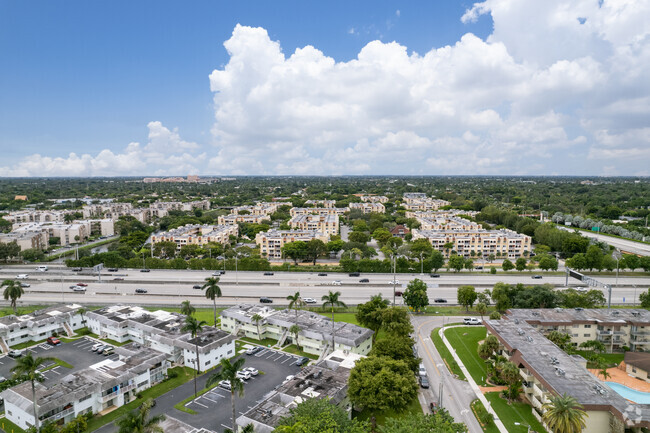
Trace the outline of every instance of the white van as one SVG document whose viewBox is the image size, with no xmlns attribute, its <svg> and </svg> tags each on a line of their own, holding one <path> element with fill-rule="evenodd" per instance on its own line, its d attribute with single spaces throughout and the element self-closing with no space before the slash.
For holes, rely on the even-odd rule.
<svg viewBox="0 0 650 433">
<path fill-rule="evenodd" d="M 36 268 L 37 271 L 43 272 L 48 271 L 48 266 L 44 265 L 41 265 Z"/>
</svg>

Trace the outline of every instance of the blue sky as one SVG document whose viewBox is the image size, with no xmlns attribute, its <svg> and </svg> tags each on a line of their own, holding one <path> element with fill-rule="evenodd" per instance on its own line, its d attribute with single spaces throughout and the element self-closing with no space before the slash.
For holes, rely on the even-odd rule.
<svg viewBox="0 0 650 433">
<path fill-rule="evenodd" d="M 111 163 L 97 161 L 98 155 L 107 149 L 114 157 L 138 154 L 147 165 L 146 173 L 186 174 L 183 170 L 209 174 L 302 174 L 301 161 L 310 160 L 313 167 L 323 167 L 322 161 L 344 160 L 346 155 L 372 153 L 390 146 L 414 150 L 409 156 L 429 163 L 418 167 L 407 162 L 395 167 L 390 159 L 352 165 L 334 164 L 318 174 L 448 174 L 469 169 L 454 156 L 447 165 L 435 160 L 449 150 L 474 153 L 470 164 L 477 173 L 498 173 L 509 166 L 510 174 L 569 174 L 560 153 L 580 156 L 604 147 L 613 155 L 647 162 L 648 128 L 641 119 L 637 124 L 594 126 L 604 116 L 609 121 L 622 113 L 603 113 L 586 94 L 601 83 L 594 76 L 611 74 L 612 48 L 631 44 L 632 36 L 647 35 L 647 26 L 621 21 L 618 26 L 639 27 L 636 35 L 592 41 L 604 28 L 595 26 L 584 40 L 577 39 L 575 50 L 559 50 L 550 44 L 517 37 L 519 16 L 511 14 L 505 0 L 487 1 L 484 7 L 453 1 L 392 2 L 388 1 L 320 2 L 291 1 L 193 2 L 151 1 L 0 1 L 0 106 L 0 175 L 64 175 L 69 168 L 81 163 L 79 175 L 142 174 L 142 168 L 106 169 Z M 258 67 L 255 49 L 271 52 L 276 41 L 287 60 L 297 50 L 309 45 L 340 67 L 352 67 L 366 45 L 376 48 L 366 68 L 390 58 L 393 40 L 409 54 L 419 53 L 421 74 L 440 74 L 441 86 L 404 106 L 437 104 L 438 95 L 444 95 L 441 111 L 413 112 L 400 123 L 399 114 L 384 106 L 377 112 L 377 99 L 394 87 L 367 89 L 362 102 L 330 100 L 332 94 L 283 93 L 276 90 L 297 82 L 326 85 L 336 79 L 338 88 L 357 79 L 329 69 L 315 82 L 306 68 L 291 79 L 285 74 L 272 81 L 257 75 L 254 82 L 243 82 Z M 306 120 L 289 113 L 266 124 L 258 119 L 271 116 L 292 101 L 298 101 L 324 117 L 309 128 L 286 131 Z M 346 112 L 354 107 L 361 109 L 366 127 L 344 134 L 328 123 L 333 112 Z M 398 74 L 381 80 L 406 92 L 393 95 L 397 104 L 432 84 Z M 589 174 L 649 174 L 642 164 L 630 171 L 611 158 L 601 161 L 596 158 Z M 230 72 L 216 84 L 208 78 L 214 70 L 226 72 L 236 57 L 223 46 L 230 39 L 240 51 L 244 69 Z M 528 154 L 529 160 L 507 161 L 500 154 L 486 162 L 485 155 L 499 140 L 512 147 L 512 153 Z M 594 2 L 575 1 L 575 14 L 604 23 L 605 10 L 592 7 Z M 434 122 L 411 122 L 416 116 L 432 117 L 450 110 L 460 121 L 451 130 Z M 575 87 L 594 79 L 570 99 L 557 96 L 531 105 L 529 98 L 550 92 L 564 93 L 563 86 Z M 175 147 L 188 149 L 190 155 L 175 167 L 162 161 Z M 467 104 L 459 82 L 474 96 L 482 92 L 471 88 L 473 82 L 495 91 Z M 617 86 L 598 103 L 612 106 L 628 104 Z M 540 88 L 523 96 L 503 82 L 515 80 L 519 88 L 538 85 L 539 77 L 551 77 Z M 271 86 L 266 105 L 249 105 L 253 90 Z M 647 89 L 631 95 L 642 119 L 648 108 Z M 545 132 L 554 131 L 541 141 L 526 136 L 527 122 Z M 390 73 L 390 62 L 370 73 L 372 77 Z M 611 141 L 629 141 L 636 140 L 634 149 L 622 148 Z M 545 34 L 549 29 L 532 25 L 531 34 Z M 439 58 L 432 64 L 422 59 L 429 51 Z M 267 39 L 256 37 L 253 28 L 267 31 Z M 277 66 L 285 72 L 296 66 L 281 62 Z M 576 24 L 556 36 L 566 39 Z M 124 150 L 133 142 L 141 143 L 137 150 Z M 511 168 L 526 161 L 530 169 Z M 233 33 L 237 24 L 244 26 L 238 36 Z M 538 12 L 554 16 L 552 7 Z M 287 119 L 280 133 L 274 126 Z M 244 110 L 249 116 L 237 117 L 237 110 Z M 631 63 L 645 57 L 632 54 Z M 323 107 L 339 106 L 323 114 Z M 145 155 L 145 147 L 159 156 Z M 271 162 L 271 155 L 287 155 Z M 469 32 L 477 38 L 461 39 Z M 153 145 L 157 137 L 166 143 Z M 373 125 L 387 124 L 378 131 Z M 322 137 L 312 143 L 312 135 Z M 246 135 L 253 128 L 256 136 Z"/>
</svg>

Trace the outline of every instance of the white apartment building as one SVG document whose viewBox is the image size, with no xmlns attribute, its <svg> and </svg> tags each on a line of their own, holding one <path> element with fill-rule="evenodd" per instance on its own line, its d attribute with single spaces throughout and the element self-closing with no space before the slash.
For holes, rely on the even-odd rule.
<svg viewBox="0 0 650 433">
<path fill-rule="evenodd" d="M 324 233 L 330 236 L 339 234 L 339 216 L 335 214 L 333 215 L 302 215 L 296 215 L 290 219 L 289 224 L 292 229 L 311 231 L 314 231 Z"/>
<path fill-rule="evenodd" d="M 4 234 L 0 233 L 0 243 L 9 243 L 16 242 L 22 250 L 31 249 L 48 249 L 49 245 L 49 235 L 47 231 L 41 230 L 37 230 L 35 231 L 30 231 L 12 232 Z"/>
<path fill-rule="evenodd" d="M 454 216 L 436 216 L 429 213 L 423 213 L 417 217 L 417 221 L 421 224 L 420 230 L 432 230 L 439 231 L 443 230 L 460 232 L 476 230 L 481 230 L 482 226 L 479 224 L 463 218 Z M 423 216 L 425 215 L 432 215 L 430 216 Z"/>
<path fill-rule="evenodd" d="M 192 338 L 190 333 L 181 330 L 185 322 L 185 316 L 160 310 L 152 312 L 136 306 L 115 305 L 86 313 L 87 326 L 94 334 L 120 342 L 133 341 L 164 354 L 169 361 L 185 365 L 190 368 L 196 368 L 196 348 L 198 344 L 200 371 L 204 371 L 215 366 L 221 359 L 233 357 L 235 353 L 234 337 L 228 333 L 208 326 L 196 337 Z"/>
<path fill-rule="evenodd" d="M 219 216 L 217 221 L 219 225 L 236 225 L 240 223 L 246 223 L 259 224 L 263 221 L 268 221 L 270 217 L 268 215 L 238 214 L 230 214 L 223 216 Z"/>
<path fill-rule="evenodd" d="M 510 230 L 469 230 L 465 231 L 445 230 L 430 230 L 412 229 L 412 240 L 423 238 L 429 240 L 433 247 L 448 257 L 452 251 L 459 255 L 467 258 L 472 257 L 471 251 L 474 255 L 486 257 L 492 254 L 496 257 L 518 258 L 523 256 L 525 252 L 531 252 L 532 240 L 530 236 L 520 234 Z M 445 248 L 447 243 L 454 244 L 450 251 Z"/>
<path fill-rule="evenodd" d="M 258 215 L 269 216 L 273 213 L 277 211 L 282 204 L 281 203 L 267 202 L 259 202 L 252 206 L 239 206 L 232 209 L 231 214 L 236 215 L 240 214 L 244 212 L 250 215 Z"/>
<path fill-rule="evenodd" d="M 75 243 L 80 243 L 86 240 L 91 235 L 91 224 L 87 221 L 76 221 L 71 223 L 61 223 L 57 222 L 41 223 L 18 223 L 13 225 L 12 230 L 13 233 L 44 231 L 48 232 L 48 243 L 50 238 L 59 237 L 59 245 L 64 246 Z"/>
<path fill-rule="evenodd" d="M 404 207 L 408 210 L 415 211 L 428 211 L 437 210 L 441 207 L 450 205 L 450 202 L 445 200 L 430 198 L 427 197 L 425 193 L 405 193 L 403 196 L 404 203 Z"/>
<path fill-rule="evenodd" d="M 97 217 L 105 217 L 116 219 L 120 217 L 118 216 L 129 215 L 133 211 L 133 207 L 131 203 L 121 203 L 107 202 L 109 203 L 91 204 L 87 205 L 82 208 L 83 218 L 86 219 L 91 219 Z"/>
<path fill-rule="evenodd" d="M 364 202 L 372 202 L 381 203 L 383 204 L 388 202 L 389 201 L 388 197 L 384 196 L 368 195 L 359 195 L 360 199 Z"/>
<path fill-rule="evenodd" d="M 293 217 L 299 215 L 337 215 L 341 216 L 345 214 L 348 210 L 348 208 L 325 207 L 319 208 L 302 208 L 294 207 L 290 209 L 290 215 Z"/>
<path fill-rule="evenodd" d="M 385 213 L 385 207 L 382 203 L 378 202 L 365 202 L 363 203 L 349 203 L 348 208 L 351 210 L 361 210 L 364 214 L 373 213 Z"/>
<path fill-rule="evenodd" d="M 330 318 L 313 312 L 305 311 L 298 311 L 297 324 L 301 329 L 298 335 L 298 343 L 305 352 L 323 357 L 328 353 L 334 350 L 341 350 L 366 356 L 372 348 L 372 339 L 373 331 L 359 326 L 343 322 L 332 322 Z M 241 304 L 229 308 L 221 312 L 221 328 L 230 333 L 260 340 L 267 338 L 276 339 L 281 347 L 287 340 L 293 341 L 294 335 L 290 333 L 289 329 L 296 324 L 296 315 L 294 310 L 275 310 L 269 307 L 246 304 Z M 251 318 L 257 313 L 264 319 L 256 324 Z M 334 333 L 334 348 L 332 348 L 332 333 Z"/>
<path fill-rule="evenodd" d="M 22 210 L 20 211 L 12 212 L 9 214 L 2 217 L 13 224 L 30 223 L 59 222 L 65 222 L 65 215 L 73 213 L 75 211 L 67 210 Z"/>
<path fill-rule="evenodd" d="M 308 242 L 313 239 L 319 239 L 325 243 L 329 241 L 329 235 L 321 232 L 304 230 L 270 230 L 266 232 L 259 232 L 256 236 L 255 241 L 260 249 L 260 254 L 270 259 L 282 259 L 282 247 L 289 242 L 302 241 Z"/>
<path fill-rule="evenodd" d="M 336 200 L 307 200 L 304 205 L 310 206 L 328 208 L 334 208 L 336 204 Z"/>
<path fill-rule="evenodd" d="M 185 245 L 197 245 L 201 246 L 212 243 L 226 244 L 230 242 L 230 236 L 237 236 L 238 232 L 238 225 L 197 225 L 189 224 L 184 226 L 164 232 L 157 233 L 151 236 L 151 241 L 153 245 L 160 242 L 166 241 L 175 242 L 178 250 Z"/>
<path fill-rule="evenodd" d="M 194 200 L 196 201 L 184 202 L 170 202 L 158 201 L 154 203 L 150 204 L 149 208 L 153 210 L 164 210 L 168 211 L 170 210 L 191 211 L 195 209 L 205 210 L 209 210 L 211 206 L 210 200 Z"/>
<path fill-rule="evenodd" d="M 101 412 L 120 407 L 135 399 L 137 394 L 164 379 L 169 365 L 164 354 L 132 344 L 121 347 L 116 347 L 115 351 L 119 356 L 119 360 L 115 361 L 108 359 L 103 360 L 85 369 L 74 372 L 65 376 L 57 383 L 48 387 L 39 382 L 35 382 L 37 408 L 40 425 L 51 422 L 60 422 L 67 423 L 80 414 Z M 36 424 L 33 406 L 31 383 L 28 381 L 3 391 L 0 395 L 4 400 L 6 418 L 21 428 L 26 429 Z"/>
</svg>

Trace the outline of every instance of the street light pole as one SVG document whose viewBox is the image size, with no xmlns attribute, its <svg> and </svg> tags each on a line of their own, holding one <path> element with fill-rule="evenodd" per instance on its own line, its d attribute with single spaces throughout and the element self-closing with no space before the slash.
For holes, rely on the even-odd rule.
<svg viewBox="0 0 650 433">
<path fill-rule="evenodd" d="M 421 270 L 421 274 L 419 275 L 423 275 L 423 254 L 424 253 L 420 252 L 420 256 Z"/>
<path fill-rule="evenodd" d="M 235 254 L 236 266 L 235 274 L 236 278 L 236 285 L 238 285 L 238 257 L 239 253 Z"/>
<path fill-rule="evenodd" d="M 396 290 L 396 258 L 394 253 L 392 257 L 393 263 L 393 306 L 395 306 Z"/>
</svg>

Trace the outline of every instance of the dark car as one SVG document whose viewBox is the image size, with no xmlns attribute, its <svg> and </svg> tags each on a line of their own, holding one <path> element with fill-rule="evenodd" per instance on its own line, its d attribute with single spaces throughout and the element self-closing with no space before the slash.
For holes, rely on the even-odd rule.
<svg viewBox="0 0 650 433">
<path fill-rule="evenodd" d="M 542 275 L 534 275 L 533 274 L 532 279 L 541 279 L 543 278 Z"/>
<path fill-rule="evenodd" d="M 430 274 L 430 277 L 433 278 L 439 278 L 440 276 L 440 274 L 434 273 Z"/>
<path fill-rule="evenodd" d="M 202 289 L 202 286 L 200 285 L 195 285 L 194 284 L 193 289 L 200 290 Z"/>
<path fill-rule="evenodd" d="M 369 283 L 369 279 L 365 278 L 364 279 L 360 279 L 359 282 L 362 283 Z"/>
<path fill-rule="evenodd" d="M 275 274 L 272 272 L 264 272 L 265 277 L 266 276 L 271 276 Z"/>
<path fill-rule="evenodd" d="M 122 277 L 117 277 L 112 280 L 114 281 L 122 281 L 125 279 Z"/>
<path fill-rule="evenodd" d="M 118 268 L 108 268 L 107 271 L 110 272 L 117 272 L 118 270 Z"/>
<path fill-rule="evenodd" d="M 443 298 L 435 298 L 434 301 L 436 303 L 447 303 L 447 300 Z"/>
<path fill-rule="evenodd" d="M 136 288 L 135 291 L 136 294 L 146 294 L 147 292 L 147 290 L 143 288 Z"/>
<path fill-rule="evenodd" d="M 396 297 L 401 297 L 403 294 L 403 292 L 401 291 L 396 291 L 394 292 Z"/>
<path fill-rule="evenodd" d="M 267 297 L 260 297 L 259 303 L 273 303 L 273 300 Z"/>
<path fill-rule="evenodd" d="M 359 277 L 360 275 L 360 273 L 358 272 L 353 272 L 348 274 L 350 275 L 348 276 L 353 277 Z"/>
<path fill-rule="evenodd" d="M 329 274 L 325 273 L 318 273 L 318 276 L 326 276 Z"/>
<path fill-rule="evenodd" d="M 419 376 L 419 382 L 421 387 L 424 388 L 429 388 L 429 382 L 427 377 L 425 376 Z"/>
<path fill-rule="evenodd" d="M 77 268 L 73 268 L 72 271 L 75 272 L 81 272 L 83 269 L 80 267 L 75 267 Z"/>
<path fill-rule="evenodd" d="M 141 269 L 140 272 L 150 272 L 150 269 Z"/>
<path fill-rule="evenodd" d="M 311 360 L 307 357 L 300 357 L 295 363 L 296 366 L 302 366 L 308 363 Z"/>
<path fill-rule="evenodd" d="M 85 283 L 77 283 L 76 285 L 80 287 L 86 287 L 89 285 Z"/>
</svg>

